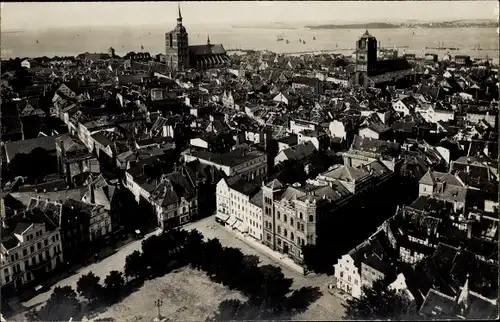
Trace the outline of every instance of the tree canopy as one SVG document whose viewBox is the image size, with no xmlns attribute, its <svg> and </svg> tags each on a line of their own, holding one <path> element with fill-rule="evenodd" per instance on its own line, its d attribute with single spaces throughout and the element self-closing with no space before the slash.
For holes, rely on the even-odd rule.
<svg viewBox="0 0 500 322">
<path fill-rule="evenodd" d="M 30 318 L 34 318 L 39 321 L 67 321 L 71 318 L 76 319 L 80 312 L 80 304 L 77 297 L 77 293 L 69 286 L 62 287 L 55 287 L 53 292 L 44 306 Z"/>
<path fill-rule="evenodd" d="M 346 306 L 345 318 L 353 320 L 375 319 L 386 320 L 403 319 L 407 320 L 417 317 L 416 307 L 410 299 L 404 294 L 395 290 L 388 289 L 383 280 L 376 280 L 372 286 L 373 287 L 362 286 L 363 293 L 359 299 L 353 298 L 347 300 Z"/>
<path fill-rule="evenodd" d="M 81 276 L 77 283 L 77 292 L 91 303 L 97 299 L 101 294 L 102 287 L 99 283 L 100 277 L 96 276 L 93 272 L 88 272 L 90 273 Z"/>
</svg>

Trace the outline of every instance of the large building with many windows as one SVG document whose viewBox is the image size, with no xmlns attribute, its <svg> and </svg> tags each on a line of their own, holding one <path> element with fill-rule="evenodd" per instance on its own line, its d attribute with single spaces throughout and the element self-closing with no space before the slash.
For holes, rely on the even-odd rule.
<svg viewBox="0 0 500 322">
<path fill-rule="evenodd" d="M 62 205 L 57 202 L 43 202 L 25 212 L 2 218 L 0 253 L 0 274 L 2 290 L 6 295 L 11 291 L 23 289 L 27 285 L 36 285 L 37 281 L 42 279 L 48 273 L 64 263 L 59 228 L 59 221 Z"/>
</svg>

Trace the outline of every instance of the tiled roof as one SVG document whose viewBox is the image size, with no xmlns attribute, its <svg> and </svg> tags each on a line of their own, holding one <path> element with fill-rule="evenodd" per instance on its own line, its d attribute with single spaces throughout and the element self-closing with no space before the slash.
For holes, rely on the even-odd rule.
<svg viewBox="0 0 500 322">
<path fill-rule="evenodd" d="M 43 136 L 31 139 L 11 142 L 5 143 L 5 150 L 8 160 L 12 161 L 15 156 L 16 155 L 21 153 L 28 154 L 37 148 L 42 148 L 49 152 L 55 151 L 56 149 L 55 141 L 57 136 Z"/>
<path fill-rule="evenodd" d="M 205 44 L 207 45 L 197 45 L 189 46 L 189 54 L 193 56 L 201 56 L 220 55 L 224 55 L 226 54 L 226 50 L 224 49 L 223 45 L 219 44 L 209 45 Z"/>
</svg>

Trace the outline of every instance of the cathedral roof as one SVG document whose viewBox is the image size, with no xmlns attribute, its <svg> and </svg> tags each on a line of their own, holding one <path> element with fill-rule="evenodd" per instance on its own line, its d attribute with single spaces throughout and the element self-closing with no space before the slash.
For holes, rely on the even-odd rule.
<svg viewBox="0 0 500 322">
<path fill-rule="evenodd" d="M 226 54 L 226 50 L 224 48 L 221 44 L 217 44 L 213 45 L 199 45 L 189 46 L 189 50 L 191 55 L 198 56 L 219 55 L 224 55 Z"/>
</svg>

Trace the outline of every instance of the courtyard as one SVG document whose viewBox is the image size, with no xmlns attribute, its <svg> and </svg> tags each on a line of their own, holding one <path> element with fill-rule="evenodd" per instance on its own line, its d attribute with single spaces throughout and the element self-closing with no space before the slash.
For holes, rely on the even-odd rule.
<svg viewBox="0 0 500 322">
<path fill-rule="evenodd" d="M 282 262 L 275 259 L 266 252 L 251 246 L 246 242 L 238 238 L 232 232 L 215 222 L 214 215 L 196 222 L 188 224 L 184 228 L 187 230 L 196 229 L 202 233 L 206 239 L 213 238 L 218 238 L 222 246 L 239 248 L 245 255 L 255 255 L 259 257 L 262 265 L 271 264 L 281 267 L 284 275 L 289 278 L 293 279 L 292 289 L 298 289 L 305 286 L 319 287 L 323 295 L 316 301 L 312 303 L 306 311 L 293 317 L 293 319 L 300 320 L 329 320 L 340 319 L 343 317 L 345 309 L 342 305 L 344 301 L 328 292 L 328 284 L 335 284 L 334 277 L 325 275 L 311 275 L 305 276 Z"/>
<path fill-rule="evenodd" d="M 213 282 L 202 272 L 185 267 L 162 277 L 147 281 L 137 290 L 118 303 L 111 306 L 94 316 L 88 316 L 89 320 L 108 318 L 113 318 L 118 321 L 150 321 L 157 316 L 157 309 L 154 305 L 155 299 L 163 299 L 163 304 L 161 311 L 162 316 L 172 321 L 195 321 L 204 320 L 216 311 L 220 302 L 227 299 L 245 299 L 238 291 L 232 291 L 221 285 Z M 285 276 L 293 279 L 292 289 L 298 289 L 304 286 L 319 287 L 322 293 L 321 297 L 310 305 L 306 311 L 293 317 L 297 320 L 330 320 L 342 318 L 344 311 L 341 298 L 328 293 L 328 284 L 334 284 L 333 277 L 322 275 L 313 275 L 305 276 L 274 258 L 267 253 L 250 245 L 236 236 L 230 231 L 216 223 L 213 216 L 185 225 L 183 229 L 190 230 L 196 229 L 202 233 L 206 239 L 213 238 L 218 238 L 223 246 L 239 248 L 246 255 L 254 255 L 259 257 L 261 265 L 271 264 L 281 267 Z M 123 270 L 126 256 L 136 250 L 141 250 L 141 240 L 137 240 L 125 246 L 112 255 L 98 262 L 78 270 L 75 274 L 58 282 L 47 292 L 38 295 L 28 301 L 19 304 L 16 309 L 18 313 L 9 320 L 24 321 L 24 313 L 30 309 L 40 307 L 46 302 L 55 286 L 62 286 L 69 285 L 76 289 L 76 284 L 81 275 L 91 271 L 102 279 L 112 270 Z"/>
<path fill-rule="evenodd" d="M 120 302 L 111 306 L 102 313 L 89 319 L 92 320 L 106 318 L 113 318 L 117 321 L 145 321 L 150 322 L 157 317 L 157 308 L 153 302 L 160 298 L 163 302 L 160 311 L 163 318 L 170 321 L 204 321 L 214 313 L 218 308 L 219 303 L 227 299 L 239 299 L 245 302 L 245 297 L 236 291 L 232 291 L 220 284 L 214 283 L 206 276 L 204 272 L 185 267 L 170 273 L 162 277 L 146 281 L 141 288 L 124 299 Z"/>
</svg>

